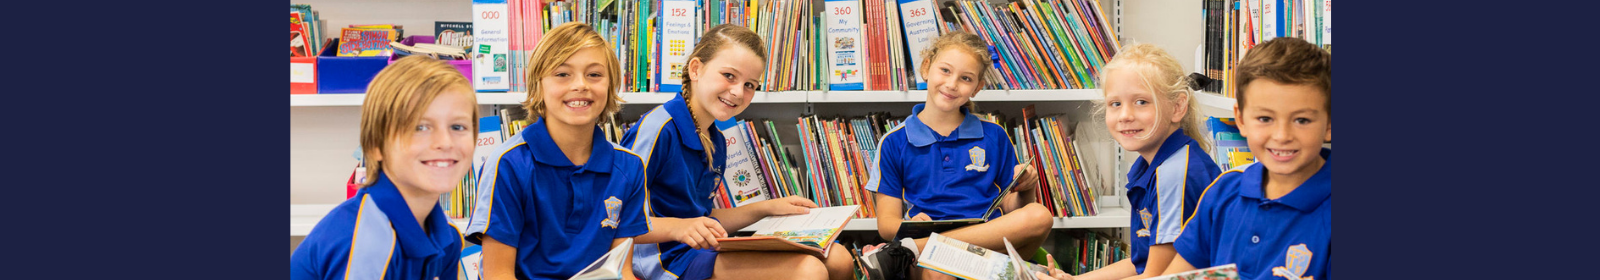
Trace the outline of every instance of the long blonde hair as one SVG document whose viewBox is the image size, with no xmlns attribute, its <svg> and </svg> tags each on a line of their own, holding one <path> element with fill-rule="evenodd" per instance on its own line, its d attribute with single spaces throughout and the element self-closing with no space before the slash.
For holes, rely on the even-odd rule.
<svg viewBox="0 0 1600 280">
<path fill-rule="evenodd" d="M 1160 108 L 1164 106 L 1177 106 L 1181 101 L 1187 108 L 1180 125 L 1186 135 L 1198 143 L 1201 148 L 1207 152 L 1211 151 L 1212 147 L 1199 118 L 1196 94 L 1190 87 L 1191 79 L 1185 74 L 1177 60 L 1159 47 L 1149 44 L 1140 43 L 1123 47 L 1103 68 L 1097 84 L 1107 87 L 1107 77 L 1112 71 L 1123 70 L 1133 71 L 1144 82 L 1143 86 L 1153 94 L 1157 111 L 1162 112 L 1159 120 L 1164 121 L 1170 119 L 1170 115 Z M 1105 105 L 1103 101 L 1097 103 L 1096 115 L 1105 118 Z"/>
<path fill-rule="evenodd" d="M 384 167 L 378 159 L 382 150 L 392 148 L 384 146 L 387 139 L 410 136 L 415 131 L 409 128 L 416 126 L 429 105 L 445 91 L 455 91 L 467 94 L 469 104 L 478 104 L 468 79 L 454 67 L 442 61 L 425 56 L 414 55 L 399 59 L 379 72 L 370 83 L 361 108 L 360 137 L 367 180 L 361 184 L 364 188 L 377 181 L 376 177 Z M 471 131 L 476 139 L 479 114 L 475 107 L 472 112 Z"/>
<path fill-rule="evenodd" d="M 577 52 L 589 48 L 598 48 L 605 51 L 608 84 L 606 91 L 608 102 L 604 103 L 600 124 L 612 122 L 615 115 L 620 109 L 621 103 L 619 92 L 621 84 L 620 63 L 612 49 L 604 39 L 588 25 L 581 22 L 569 22 L 550 29 L 530 55 L 527 83 L 529 89 L 527 98 L 522 105 L 529 113 L 528 120 L 531 122 L 544 114 L 547 105 L 543 101 L 543 89 L 540 80 L 548 75 Z"/>
</svg>

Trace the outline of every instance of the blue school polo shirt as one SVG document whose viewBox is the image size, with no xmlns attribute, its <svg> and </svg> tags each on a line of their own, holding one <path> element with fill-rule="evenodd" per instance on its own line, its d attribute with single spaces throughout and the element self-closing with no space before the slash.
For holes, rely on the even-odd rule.
<svg viewBox="0 0 1600 280">
<path fill-rule="evenodd" d="M 1331 279 L 1331 221 L 1332 203 L 1331 196 L 1332 166 L 1330 149 L 1322 149 L 1320 153 L 1326 162 L 1313 176 L 1289 193 L 1277 199 L 1265 199 L 1262 181 L 1267 170 L 1259 164 L 1250 164 L 1225 172 L 1206 190 L 1192 219 L 1185 222 L 1184 228 L 1174 246 L 1179 255 L 1195 267 L 1201 268 L 1232 263 L 1237 264 L 1241 279 Z"/>
<path fill-rule="evenodd" d="M 291 279 L 456 279 L 463 245 L 459 231 L 443 213 L 442 208 L 436 204 L 422 225 L 418 223 L 397 188 L 381 171 L 373 185 L 360 189 L 355 196 L 341 203 L 319 221 L 291 255 Z"/>
<path fill-rule="evenodd" d="M 480 189 L 489 192 L 481 196 L 467 231 L 467 241 L 482 244 L 482 236 L 487 235 L 502 243 L 517 248 L 516 274 L 519 279 L 567 279 L 608 252 L 614 239 L 633 237 L 647 233 L 650 229 L 645 214 L 649 209 L 642 159 L 624 148 L 607 141 L 598 127 L 594 130 L 591 154 L 583 166 L 574 165 L 556 145 L 541 119 L 527 127 L 515 137 L 497 146 L 499 156 L 485 166 L 480 177 Z"/>
<path fill-rule="evenodd" d="M 1130 259 L 1138 273 L 1143 273 L 1148 256 L 1149 247 L 1153 245 L 1170 244 L 1176 240 L 1182 228 L 1181 222 L 1191 216 L 1204 189 L 1220 173 L 1220 169 L 1196 141 L 1184 134 L 1181 128 L 1169 135 L 1148 163 L 1141 159 L 1135 162 L 1128 173 L 1127 196 L 1133 210 L 1130 230 L 1134 233 L 1131 239 Z"/>
<path fill-rule="evenodd" d="M 924 104 L 918 104 L 905 122 L 884 135 L 869 170 L 869 181 L 864 185 L 868 190 L 904 200 L 906 204 L 905 218 L 925 213 L 935 220 L 999 217 L 998 211 L 990 217 L 980 217 L 1013 179 L 1014 167 L 1018 164 L 1013 145 L 1005 129 L 997 124 L 982 121 L 962 108 L 965 119 L 950 135 L 940 135 L 917 118 L 917 113 L 924 109 Z"/>
<path fill-rule="evenodd" d="M 693 218 L 708 216 L 715 205 L 712 199 L 713 192 L 721 183 L 721 171 L 725 163 L 726 145 L 719 130 L 708 128 L 714 150 L 713 161 L 708 165 L 703 146 L 698 137 L 693 118 L 681 94 L 646 113 L 633 127 L 626 131 L 620 143 L 647 160 L 645 171 L 650 180 L 648 188 L 651 193 L 652 214 L 656 217 Z M 688 267 L 692 247 L 675 241 L 656 244 L 639 244 L 635 247 L 633 268 L 638 275 L 646 279 L 677 279 Z M 739 229 L 726 229 L 732 232 Z"/>
</svg>

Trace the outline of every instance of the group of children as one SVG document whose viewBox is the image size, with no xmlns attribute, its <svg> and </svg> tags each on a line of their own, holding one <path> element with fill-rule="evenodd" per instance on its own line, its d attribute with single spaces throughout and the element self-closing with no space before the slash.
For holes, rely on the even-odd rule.
<svg viewBox="0 0 1600 280">
<path fill-rule="evenodd" d="M 465 231 L 458 231 L 441 212 L 437 200 L 470 172 L 478 115 L 471 85 L 452 66 L 424 57 L 406 57 L 381 71 L 371 84 L 362 108 L 361 143 L 370 179 L 360 191 L 322 219 L 291 256 L 291 279 L 454 279 L 465 242 L 481 244 L 483 279 L 566 279 L 628 238 L 634 238 L 624 279 L 849 279 L 856 269 L 850 254 L 813 255 L 787 252 L 717 252 L 718 240 L 765 217 L 806 213 L 817 204 L 802 197 L 784 197 L 727 209 L 714 209 L 711 195 L 720 185 L 727 147 L 713 121 L 735 119 L 751 102 L 767 63 L 765 43 L 747 28 L 725 24 L 707 30 L 694 47 L 684 68 L 683 93 L 646 113 L 617 144 L 606 140 L 597 126 L 619 110 L 620 65 L 610 46 L 587 24 L 573 22 L 549 30 L 530 56 L 528 109 L 532 124 L 496 147 L 479 174 L 481 197 Z M 1234 114 L 1260 162 L 1223 173 L 1209 157 L 1189 82 L 1174 59 L 1156 47 L 1138 44 L 1125 48 L 1103 68 L 1104 120 L 1117 143 L 1142 157 L 1129 171 L 1128 197 L 1131 204 L 1132 257 L 1088 274 L 1070 276 L 1057 269 L 1042 279 L 1140 278 L 1236 262 L 1246 279 L 1330 277 L 1331 162 L 1323 141 L 1331 141 L 1330 55 L 1300 40 L 1288 38 L 1269 41 L 1252 50 L 1240 65 L 1240 92 Z M 927 239 L 893 239 L 903 221 L 984 218 L 991 221 L 940 234 L 1002 252 L 1005 238 L 1024 249 L 1043 245 L 1053 222 L 1047 210 L 1035 202 L 1039 179 L 1030 163 L 1020 163 L 1005 128 L 972 116 L 973 99 L 991 68 L 988 46 L 974 34 L 952 32 L 939 37 L 921 56 L 928 97 L 904 123 L 882 136 L 866 188 L 876 193 L 879 234 L 915 254 Z M 945 274 L 908 267 L 912 279 L 950 278 Z M 995 199 L 1002 199 L 1000 215 L 981 217 Z"/>
</svg>

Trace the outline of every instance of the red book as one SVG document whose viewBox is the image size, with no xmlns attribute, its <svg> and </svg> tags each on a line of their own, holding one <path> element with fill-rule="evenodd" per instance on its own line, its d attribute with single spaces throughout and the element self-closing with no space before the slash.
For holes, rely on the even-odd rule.
<svg viewBox="0 0 1600 280">
<path fill-rule="evenodd" d="M 316 56 L 311 51 L 310 33 L 308 31 L 300 13 L 291 12 L 291 57 L 303 57 Z"/>
</svg>

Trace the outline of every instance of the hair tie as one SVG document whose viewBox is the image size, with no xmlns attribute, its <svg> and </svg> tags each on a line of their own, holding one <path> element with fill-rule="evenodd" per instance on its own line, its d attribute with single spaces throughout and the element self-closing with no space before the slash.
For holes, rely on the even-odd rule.
<svg viewBox="0 0 1600 280">
<path fill-rule="evenodd" d="M 997 69 L 1000 68 L 1000 60 L 996 50 L 995 46 L 991 45 L 987 45 L 987 51 L 993 67 Z"/>
</svg>

